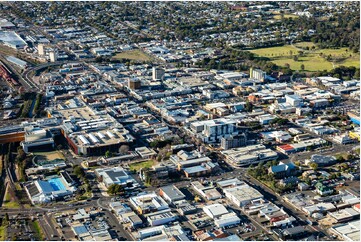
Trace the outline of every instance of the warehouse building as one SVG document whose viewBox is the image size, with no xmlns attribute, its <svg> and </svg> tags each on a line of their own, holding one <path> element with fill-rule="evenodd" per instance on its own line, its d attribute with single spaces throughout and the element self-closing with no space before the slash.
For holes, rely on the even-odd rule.
<svg viewBox="0 0 361 242">
<path fill-rule="evenodd" d="M 255 189 L 248 185 L 249 184 L 244 184 L 244 185 L 223 189 L 223 191 L 226 197 L 232 202 L 236 205 L 240 207 L 243 207 L 248 204 L 252 202 L 251 201 L 263 198 L 263 195 Z"/>
<path fill-rule="evenodd" d="M 161 187 L 159 192 L 162 197 L 169 202 L 173 203 L 173 202 L 181 200 L 185 198 L 185 196 L 177 187 L 173 185 L 168 185 L 170 186 Z"/>
</svg>

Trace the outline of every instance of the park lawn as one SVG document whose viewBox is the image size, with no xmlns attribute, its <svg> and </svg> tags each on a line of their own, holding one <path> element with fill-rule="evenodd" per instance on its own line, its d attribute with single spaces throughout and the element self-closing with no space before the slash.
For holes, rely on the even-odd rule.
<svg viewBox="0 0 361 242">
<path fill-rule="evenodd" d="M 290 45 L 286 45 L 284 46 L 280 46 L 264 48 L 255 49 L 249 50 L 251 52 L 259 56 L 272 58 L 273 57 L 285 56 L 285 57 L 290 55 L 290 51 L 294 51 L 293 52 L 295 55 L 297 53 L 297 49 Z"/>
<path fill-rule="evenodd" d="M 305 57 L 299 57 L 298 61 L 294 61 L 293 58 L 286 57 L 276 58 L 271 61 L 274 63 L 280 66 L 285 66 L 286 62 L 287 63 L 289 64 L 291 69 L 294 70 L 301 70 L 301 66 L 303 63 L 304 67 L 304 70 L 313 72 L 323 70 L 330 70 L 333 68 L 332 63 L 325 60 L 323 58 L 316 55 L 308 55 Z"/>
<path fill-rule="evenodd" d="M 5 226 L 0 226 L 0 241 L 4 241 L 6 240 L 7 232 L 7 227 Z"/>
<path fill-rule="evenodd" d="M 17 202 L 13 201 L 4 201 L 3 206 L 1 207 L 6 208 L 12 209 L 19 208 L 20 208 L 19 204 Z"/>
<path fill-rule="evenodd" d="M 135 163 L 129 164 L 129 169 L 132 171 L 137 172 L 142 168 L 149 168 L 153 166 L 154 165 L 154 161 L 152 160 L 148 160 L 150 161 L 146 161 Z"/>
<path fill-rule="evenodd" d="M 44 234 L 42 230 L 38 221 L 33 221 L 35 222 L 30 222 L 31 226 L 32 225 L 34 233 L 35 233 L 35 237 L 36 237 L 40 240 L 44 240 Z"/>
<path fill-rule="evenodd" d="M 290 14 L 284 14 L 284 18 L 294 18 L 292 19 L 296 18 L 300 18 L 299 17 L 298 15 Z M 273 16 L 274 19 L 279 20 L 281 19 L 281 14 L 277 14 Z"/>
<path fill-rule="evenodd" d="M 285 66 L 286 63 L 289 64 L 292 70 L 301 70 L 302 63 L 305 67 L 305 71 L 315 72 L 316 71 L 328 70 L 328 71 L 338 66 L 352 66 L 359 67 L 360 63 L 360 53 L 353 53 L 346 48 L 330 49 L 319 49 L 304 51 L 304 57 L 299 57 L 299 61 L 294 61 L 290 53 L 296 55 L 299 51 L 296 47 L 312 47 L 314 44 L 310 42 L 301 42 L 295 44 L 295 47 L 291 45 L 273 47 L 248 50 L 258 56 L 270 58 L 272 62 L 280 66 Z M 331 61 L 328 61 L 324 58 L 320 56 L 321 52 L 325 56 L 331 55 L 333 59 L 340 58 L 344 59 L 334 63 L 334 67 L 333 66 Z"/>
<path fill-rule="evenodd" d="M 314 43 L 310 42 L 297 42 L 299 43 L 295 43 L 294 45 L 299 48 L 304 48 L 309 47 L 311 49 L 314 45 L 316 48 L 316 45 Z"/>
<path fill-rule="evenodd" d="M 7 187 L 5 196 L 2 206 L 3 208 L 7 208 L 11 209 L 16 208 L 20 208 L 20 206 L 18 202 L 14 201 L 11 197 L 10 193 L 8 191 L 9 187 Z"/>
<path fill-rule="evenodd" d="M 113 55 L 113 59 L 118 59 L 116 60 L 125 59 L 134 60 L 143 61 L 147 61 L 151 60 L 150 56 L 149 56 L 145 53 L 142 51 L 138 49 L 134 49 L 134 50 L 125 51 L 120 53 L 117 53 L 114 57 Z"/>
</svg>

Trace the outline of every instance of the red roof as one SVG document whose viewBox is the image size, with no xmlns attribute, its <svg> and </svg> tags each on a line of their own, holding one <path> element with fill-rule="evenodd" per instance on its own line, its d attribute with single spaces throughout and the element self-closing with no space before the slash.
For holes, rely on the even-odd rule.
<svg viewBox="0 0 361 242">
<path fill-rule="evenodd" d="M 288 144 L 284 145 L 277 146 L 280 147 L 278 148 L 285 150 L 286 151 L 295 149 L 294 148 L 294 147 Z"/>
</svg>

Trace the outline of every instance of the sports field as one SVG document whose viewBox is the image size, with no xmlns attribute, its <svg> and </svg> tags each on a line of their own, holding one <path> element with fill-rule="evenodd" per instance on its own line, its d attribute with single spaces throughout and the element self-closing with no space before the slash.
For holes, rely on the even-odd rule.
<svg viewBox="0 0 361 242">
<path fill-rule="evenodd" d="M 306 71 L 314 72 L 315 71 L 330 70 L 338 66 L 352 66 L 359 67 L 360 63 L 360 53 L 354 53 L 346 48 L 332 49 L 318 49 L 313 43 L 309 42 L 303 42 L 292 45 L 288 45 L 277 47 L 264 48 L 249 50 L 258 56 L 267 57 L 271 59 L 271 61 L 280 66 L 284 66 L 289 63 L 291 70 L 301 70 L 301 65 L 303 64 Z M 298 62 L 293 59 L 293 55 L 298 55 Z M 303 56 L 299 56 L 299 51 L 303 51 Z M 330 61 L 325 59 L 330 56 Z M 309 50 L 306 50 L 306 47 L 309 47 Z"/>
<path fill-rule="evenodd" d="M 142 51 L 138 49 L 134 49 L 136 50 L 131 50 L 122 52 L 117 54 L 114 57 L 113 55 L 113 59 L 125 59 L 141 61 L 147 61 L 151 60 L 150 56 L 149 56 L 145 53 Z"/>
</svg>

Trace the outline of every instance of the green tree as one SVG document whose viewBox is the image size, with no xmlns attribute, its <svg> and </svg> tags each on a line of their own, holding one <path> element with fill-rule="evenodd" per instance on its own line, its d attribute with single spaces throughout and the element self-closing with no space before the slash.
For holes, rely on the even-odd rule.
<svg viewBox="0 0 361 242">
<path fill-rule="evenodd" d="M 304 64 L 300 64 L 302 65 L 300 66 L 302 71 L 306 70 L 305 69 L 305 68 Z"/>
<path fill-rule="evenodd" d="M 310 168 L 314 170 L 317 170 L 318 168 L 318 164 L 314 162 L 311 162 L 309 165 Z"/>
<path fill-rule="evenodd" d="M 74 169 L 74 174 L 79 178 L 83 178 L 85 177 L 85 173 L 83 169 L 79 166 L 75 166 Z"/>
<path fill-rule="evenodd" d="M 105 157 L 107 158 L 111 157 L 111 152 L 109 150 L 105 152 Z"/>
</svg>

